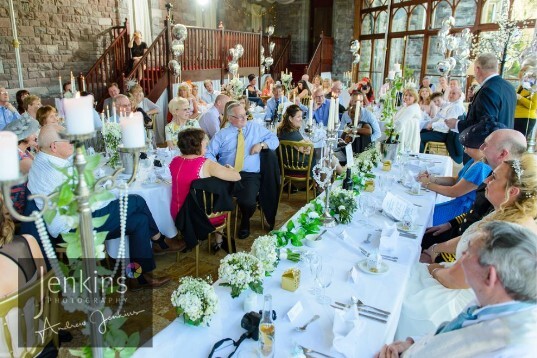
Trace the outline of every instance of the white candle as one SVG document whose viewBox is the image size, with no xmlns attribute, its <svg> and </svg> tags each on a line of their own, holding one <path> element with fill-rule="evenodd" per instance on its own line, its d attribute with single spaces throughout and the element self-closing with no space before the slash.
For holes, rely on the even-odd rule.
<svg viewBox="0 0 537 358">
<path fill-rule="evenodd" d="M 389 80 L 393 80 L 395 77 L 395 71 L 389 71 L 388 74 L 388 78 Z"/>
<path fill-rule="evenodd" d="M 335 109 L 334 114 L 335 112 L 334 119 L 334 124 L 339 124 L 339 98 L 336 98 L 335 101 Z"/>
<path fill-rule="evenodd" d="M 92 95 L 81 97 L 79 92 L 77 92 L 74 98 L 66 98 L 63 102 L 67 133 L 72 134 L 86 134 L 94 132 L 95 130 L 93 119 L 93 101 L 94 99 Z"/>
<path fill-rule="evenodd" d="M 86 83 L 85 78 L 86 77 L 82 76 L 82 91 L 85 92 L 86 92 Z"/>
<path fill-rule="evenodd" d="M 331 98 L 330 101 L 329 113 L 327 126 L 327 130 L 333 130 L 334 128 L 334 122 L 335 106 L 335 102 L 334 98 Z"/>
<path fill-rule="evenodd" d="M 402 77 L 402 70 L 398 70 L 397 72 L 396 70 L 396 74 L 398 77 Z"/>
<path fill-rule="evenodd" d="M 112 104 L 112 113 L 113 121 L 117 123 L 119 123 L 117 116 L 116 107 L 115 101 L 113 99 Z"/>
<path fill-rule="evenodd" d="M 360 108 L 357 101 L 355 108 L 354 122 L 353 124 L 355 128 L 358 126 L 359 114 Z"/>
<path fill-rule="evenodd" d="M 401 64 L 397 63 L 395 63 L 393 68 L 395 72 L 397 72 L 401 70 Z"/>
<path fill-rule="evenodd" d="M 102 125 L 101 132 L 104 137 L 105 134 L 105 117 L 104 112 L 101 112 L 100 117 Z"/>
<path fill-rule="evenodd" d="M 120 119 L 120 123 L 122 138 L 122 143 L 125 148 L 139 148 L 145 146 L 145 133 L 142 114 L 140 112 L 136 112 L 127 117 Z"/>
<path fill-rule="evenodd" d="M 72 93 L 76 93 L 76 88 L 75 77 L 73 75 L 72 70 L 70 74 L 71 80 L 71 91 Z"/>
<path fill-rule="evenodd" d="M 106 116 L 109 120 L 110 116 L 109 106 L 106 106 Z"/>
<path fill-rule="evenodd" d="M 62 97 L 63 93 L 63 86 L 61 76 L 58 77 L 59 82 L 60 92 L 60 97 Z"/>
<path fill-rule="evenodd" d="M 0 180 L 12 180 L 16 179 L 20 176 L 19 169 L 18 142 L 17 135 L 12 132 L 8 131 L 0 131 L 0 151 L 2 154 L 0 157 Z M 10 200 L 8 197 L 4 200 Z"/>
<path fill-rule="evenodd" d="M 308 125 L 313 125 L 313 98 L 311 98 L 309 102 L 308 115 Z"/>
</svg>

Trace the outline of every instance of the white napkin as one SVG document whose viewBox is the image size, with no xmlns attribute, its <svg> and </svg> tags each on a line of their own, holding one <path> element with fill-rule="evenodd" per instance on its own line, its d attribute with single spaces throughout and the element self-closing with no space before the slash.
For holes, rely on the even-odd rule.
<svg viewBox="0 0 537 358">
<path fill-rule="evenodd" d="M 385 223 L 381 233 L 379 249 L 381 252 L 391 251 L 397 248 L 397 244 L 399 235 L 396 224 L 395 223 L 389 224 Z"/>
<path fill-rule="evenodd" d="M 334 316 L 333 333 L 334 337 L 333 342 L 333 346 L 334 350 L 340 353 L 345 357 L 357 357 L 359 350 L 359 348 L 356 342 L 364 326 L 364 324 L 359 318 L 357 309 L 339 310 L 335 309 L 334 312 Z"/>
</svg>

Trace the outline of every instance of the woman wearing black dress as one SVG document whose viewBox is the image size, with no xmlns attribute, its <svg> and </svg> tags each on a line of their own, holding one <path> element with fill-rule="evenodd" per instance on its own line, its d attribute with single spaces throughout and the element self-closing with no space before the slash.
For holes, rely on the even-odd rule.
<svg viewBox="0 0 537 358">
<path fill-rule="evenodd" d="M 141 58 L 144 54 L 148 47 L 146 43 L 142 41 L 142 35 L 140 31 L 135 31 L 128 45 L 131 50 L 132 64 L 131 69 L 139 62 Z M 143 69 L 140 67 L 138 70 L 138 81 L 140 82 L 143 77 Z"/>
</svg>

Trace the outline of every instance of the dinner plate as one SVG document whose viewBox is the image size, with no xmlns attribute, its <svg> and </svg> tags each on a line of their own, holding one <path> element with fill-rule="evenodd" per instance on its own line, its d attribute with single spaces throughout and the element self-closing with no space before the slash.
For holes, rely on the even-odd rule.
<svg viewBox="0 0 537 358">
<path fill-rule="evenodd" d="M 380 268 L 378 271 L 371 271 L 367 266 L 367 259 L 365 259 L 357 263 L 357 267 L 364 272 L 369 274 L 376 275 L 380 275 L 385 273 L 389 271 L 389 267 L 386 263 L 382 262 L 381 261 Z"/>
</svg>

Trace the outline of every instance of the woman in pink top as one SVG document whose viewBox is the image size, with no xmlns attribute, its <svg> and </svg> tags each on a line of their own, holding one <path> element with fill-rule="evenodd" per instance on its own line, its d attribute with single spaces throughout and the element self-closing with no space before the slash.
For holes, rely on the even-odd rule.
<svg viewBox="0 0 537 358">
<path fill-rule="evenodd" d="M 189 128 L 182 131 L 178 134 L 178 145 L 181 155 L 174 158 L 170 164 L 170 170 L 172 177 L 172 187 L 171 216 L 175 219 L 186 199 L 193 181 L 201 178 L 205 178 L 213 176 L 228 181 L 239 181 L 241 178 L 239 173 L 230 166 L 223 166 L 204 157 L 208 142 L 208 138 L 203 130 L 198 128 Z M 221 234 L 217 233 L 215 246 L 213 247 L 215 252 L 219 250 L 222 246 L 223 240 Z M 225 216 L 221 216 L 210 220 L 214 227 L 223 223 Z"/>
</svg>

